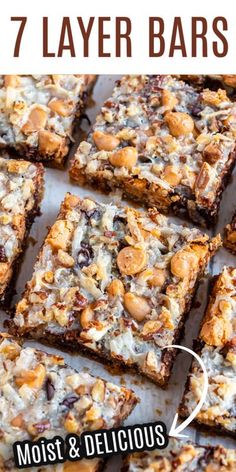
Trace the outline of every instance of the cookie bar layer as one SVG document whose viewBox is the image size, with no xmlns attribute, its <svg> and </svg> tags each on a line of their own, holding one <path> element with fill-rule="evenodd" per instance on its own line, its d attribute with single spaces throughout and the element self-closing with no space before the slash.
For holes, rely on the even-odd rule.
<svg viewBox="0 0 236 472">
<path fill-rule="evenodd" d="M 92 87 L 96 76 L 76 75 L 24 75 L 20 76 L 12 75 L 0 76 L 0 147 L 5 148 L 10 151 L 15 151 L 26 159 L 48 163 L 58 167 L 62 166 L 68 153 L 75 117 L 79 117 L 84 107 L 86 96 Z"/>
<path fill-rule="evenodd" d="M 236 75 L 179 75 L 175 76 L 177 79 L 186 81 L 192 85 L 193 85 L 200 88 L 204 88 L 209 87 L 210 89 L 213 87 L 222 86 L 226 88 L 228 93 L 230 94 L 235 92 L 236 86 Z"/>
<path fill-rule="evenodd" d="M 0 470 L 5 466 L 7 471 L 11 462 L 12 452 L 12 446 L 15 441 L 35 440 L 42 436 L 50 439 L 56 436 L 64 437 L 70 433 L 80 434 L 84 431 L 91 431 L 97 429 L 105 429 L 118 426 L 130 413 L 137 402 L 137 398 L 132 391 L 95 377 L 83 372 L 79 372 L 64 364 L 63 358 L 55 355 L 50 355 L 30 347 L 22 347 L 4 332 L 0 338 L 0 368 L 1 372 L 0 399 L 0 430 L 1 434 L 0 447 Z M 98 471 L 98 466 L 90 469 L 84 469 L 90 472 Z M 69 466 L 63 470 L 70 470 Z"/>
<path fill-rule="evenodd" d="M 11 282 L 19 257 L 22 252 L 27 235 L 34 218 L 38 213 L 41 200 L 43 194 L 44 180 L 43 182 L 44 171 L 41 164 L 35 164 L 24 161 L 8 160 L 0 158 L 0 304 L 3 305 L 8 301 L 12 286 Z"/>
<path fill-rule="evenodd" d="M 112 97 L 106 101 L 87 140 L 81 143 L 75 155 L 70 171 L 71 178 L 81 184 L 88 182 L 106 190 L 121 188 L 125 195 L 157 208 L 163 212 L 172 211 L 181 215 L 186 214 L 196 223 L 211 226 L 216 220 L 220 198 L 235 161 L 236 117 L 236 106 L 227 96 L 225 90 L 212 91 L 206 90 L 199 92 L 189 85 L 170 76 L 125 76 L 115 87 Z"/>
<path fill-rule="evenodd" d="M 224 246 L 228 249 L 233 253 L 236 254 L 236 213 L 235 213 L 230 224 L 229 224 L 225 227 L 224 240 Z"/>
<path fill-rule="evenodd" d="M 192 471 L 207 472 L 234 472 L 236 469 L 236 454 L 235 450 L 226 449 L 221 446 L 207 446 L 207 447 L 195 445 L 190 443 L 182 444 L 184 443 L 171 440 L 167 448 L 163 450 L 156 450 L 147 452 L 135 453 L 128 456 L 124 459 L 122 472 L 178 472 L 188 472 Z"/>
<path fill-rule="evenodd" d="M 128 207 L 124 208 L 96 203 L 90 199 L 81 200 L 77 197 L 67 194 L 57 220 L 50 230 L 38 258 L 31 281 L 27 284 L 24 296 L 17 306 L 11 330 L 19 335 L 28 335 L 55 343 L 62 344 L 72 350 L 77 350 L 98 355 L 105 361 L 136 367 L 140 372 L 162 385 L 166 384 L 170 373 L 175 353 L 173 349 L 163 351 L 162 348 L 178 340 L 180 336 L 184 318 L 190 308 L 192 298 L 198 282 L 210 257 L 219 244 L 219 238 L 210 241 L 208 236 L 203 234 L 198 229 L 174 225 L 164 216 L 153 209 L 145 212 L 137 211 Z"/>
<path fill-rule="evenodd" d="M 212 290 L 209 303 L 203 321 L 198 342 L 195 349 L 199 354 L 206 367 L 208 374 L 209 384 L 208 395 L 200 412 L 197 417 L 197 422 L 210 428 L 236 436 L 236 420 L 235 405 L 236 383 L 236 338 L 235 334 L 236 324 L 236 307 L 235 303 L 236 295 L 236 269 L 225 267 L 222 273 L 217 277 Z M 200 399 L 202 390 L 203 375 L 199 364 L 193 362 L 187 383 L 187 385 L 180 411 L 181 415 L 188 416 Z"/>
</svg>

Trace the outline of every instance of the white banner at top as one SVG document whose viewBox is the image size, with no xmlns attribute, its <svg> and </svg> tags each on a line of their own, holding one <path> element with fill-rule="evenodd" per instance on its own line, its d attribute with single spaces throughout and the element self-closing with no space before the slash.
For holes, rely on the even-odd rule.
<svg viewBox="0 0 236 472">
<path fill-rule="evenodd" d="M 142 73 L 217 74 L 236 74 L 236 3 L 232 0 L 200 0 L 193 2 L 184 0 L 172 1 L 147 0 L 143 2 L 136 0 L 86 0 L 82 1 L 70 0 L 63 1 L 45 0 L 34 2 L 27 0 L 7 0 L 2 7 L 0 18 L 0 50 L 1 72 L 10 74 L 21 73 L 41 74 L 48 73 L 74 73 L 119 74 L 123 73 L 138 74 Z"/>
</svg>

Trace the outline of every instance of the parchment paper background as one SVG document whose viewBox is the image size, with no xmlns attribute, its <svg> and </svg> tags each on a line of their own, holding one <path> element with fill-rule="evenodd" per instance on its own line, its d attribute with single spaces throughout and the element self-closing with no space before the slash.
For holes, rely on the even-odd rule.
<svg viewBox="0 0 236 472">
<path fill-rule="evenodd" d="M 140 402 L 126 422 L 126 424 L 132 424 L 150 422 L 160 419 L 170 426 L 181 398 L 192 356 L 180 352 L 175 362 L 171 379 L 168 389 L 164 391 L 145 379 L 131 374 L 112 375 L 106 367 L 99 363 L 78 355 L 69 355 L 64 352 L 63 354 L 67 363 L 79 370 L 84 369 L 92 374 L 97 375 L 114 382 L 132 388 L 140 398 Z M 42 214 L 35 221 L 30 234 L 30 241 L 17 279 L 15 300 L 19 300 L 26 282 L 30 279 L 37 254 L 49 227 L 53 224 L 66 191 L 77 194 L 81 197 L 88 196 L 95 198 L 99 201 L 108 202 L 109 197 L 89 188 L 81 188 L 69 182 L 68 167 L 64 171 L 51 169 L 46 169 L 45 195 L 42 204 Z M 185 325 L 185 336 L 181 344 L 191 348 L 193 339 L 197 336 L 199 325 L 206 303 L 210 275 L 207 275 L 201 283 L 196 297 L 195 304 Z M 110 96 L 115 82 L 120 76 L 108 75 L 99 77 L 94 89 L 93 97 L 90 102 L 87 112 L 92 124 L 104 100 Z M 224 194 L 221 206 L 219 221 L 212 235 L 222 231 L 225 224 L 229 222 L 236 206 L 236 172 Z M 184 434 L 189 434 L 189 438 L 201 444 L 223 444 L 229 447 L 235 447 L 235 443 L 232 439 L 200 433 L 194 428 L 190 427 L 185 430 Z M 224 249 L 220 249 L 210 265 L 209 271 L 212 275 L 218 273 L 225 264 L 236 265 L 236 258 Z M 116 456 L 107 463 L 106 472 L 118 472 L 120 468 L 120 462 Z M 70 159 L 73 154 L 78 143 L 88 130 L 89 126 L 84 119 L 82 126 L 83 133 L 79 132 L 75 144 L 70 151 Z M 61 354 L 61 351 L 40 345 L 37 343 L 27 342 L 50 352 Z M 1 320 L 6 319 L 6 314 L 1 311 Z"/>
</svg>

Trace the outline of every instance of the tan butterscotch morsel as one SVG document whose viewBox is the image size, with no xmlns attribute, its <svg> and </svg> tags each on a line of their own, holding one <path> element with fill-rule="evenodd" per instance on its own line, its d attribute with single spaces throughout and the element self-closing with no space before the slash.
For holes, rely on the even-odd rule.
<svg viewBox="0 0 236 472">
<path fill-rule="evenodd" d="M 61 249 L 59 249 L 57 256 L 58 261 L 65 267 L 69 268 L 74 266 L 75 261 L 74 260 L 72 256 L 71 256 L 66 252 Z"/>
<path fill-rule="evenodd" d="M 21 413 L 16 416 L 17 417 L 12 418 L 12 420 L 10 422 L 13 427 L 22 428 L 24 424 L 24 422 L 23 415 Z"/>
<path fill-rule="evenodd" d="M 67 431 L 72 434 L 74 434 L 78 432 L 79 425 L 73 413 L 71 412 L 69 412 L 64 422 L 64 426 L 66 430 Z"/>
<path fill-rule="evenodd" d="M 124 286 L 121 280 L 117 279 L 115 279 L 108 285 L 107 289 L 108 295 L 111 297 L 123 296 L 125 292 Z"/>
<path fill-rule="evenodd" d="M 8 172 L 15 173 L 22 173 L 26 172 L 29 166 L 30 166 L 30 162 L 25 161 L 9 160 L 7 163 L 7 168 Z"/>
<path fill-rule="evenodd" d="M 231 87 L 235 88 L 236 86 L 236 75 L 223 75 L 223 80 L 225 84 Z"/>
<path fill-rule="evenodd" d="M 46 374 L 46 370 L 44 365 L 43 364 L 39 364 L 34 370 L 26 370 L 21 372 L 21 373 L 15 380 L 17 386 L 20 387 L 25 384 L 27 384 L 29 388 L 33 388 L 40 389 L 41 388 L 44 382 Z"/>
<path fill-rule="evenodd" d="M 145 251 L 141 249 L 133 247 L 127 246 L 122 249 L 119 253 L 117 259 L 117 264 L 120 271 L 123 275 L 134 275 L 140 272 L 145 266 L 147 261 L 147 257 Z"/>
<path fill-rule="evenodd" d="M 156 268 L 148 268 L 141 272 L 137 278 L 137 283 L 143 285 L 147 284 L 151 287 L 161 287 L 164 283 L 166 278 L 166 274 L 165 270 Z"/>
<path fill-rule="evenodd" d="M 184 249 L 175 253 L 171 260 L 171 273 L 177 277 L 182 278 L 188 277 L 192 269 L 194 270 L 198 261 L 198 259 L 197 255 L 189 250 L 185 249 Z"/>
<path fill-rule="evenodd" d="M 109 160 L 112 165 L 116 167 L 125 167 L 130 170 L 136 165 L 138 157 L 138 153 L 135 147 L 127 146 L 115 152 L 109 156 Z"/>
<path fill-rule="evenodd" d="M 39 133 L 38 137 L 39 143 L 39 151 L 43 153 L 44 154 L 51 155 L 59 151 L 63 144 L 63 138 L 56 134 L 52 132 L 45 130 L 40 130 Z"/>
<path fill-rule="evenodd" d="M 94 318 L 94 313 L 93 309 L 89 306 L 88 306 L 82 310 L 80 317 L 80 323 L 83 329 L 87 329 L 89 326 L 89 325 Z"/>
<path fill-rule="evenodd" d="M 168 182 L 171 186 L 176 186 L 181 182 L 182 178 L 181 171 L 176 166 L 172 165 L 169 165 L 165 167 L 163 175 L 163 179 Z"/>
<path fill-rule="evenodd" d="M 14 88 L 19 86 L 20 84 L 20 77 L 17 75 L 5 75 L 4 78 L 4 83 L 5 87 L 12 87 Z"/>
<path fill-rule="evenodd" d="M 46 126 L 47 118 L 48 117 L 47 112 L 43 108 L 39 106 L 35 106 L 30 112 L 27 120 L 24 124 L 21 129 L 24 134 L 30 134 L 34 132 L 38 131 L 42 129 Z"/>
<path fill-rule="evenodd" d="M 74 107 L 73 102 L 69 100 L 65 100 L 54 98 L 48 103 L 48 107 L 54 112 L 60 115 L 61 116 L 66 117 L 70 115 L 73 111 Z"/>
<path fill-rule="evenodd" d="M 72 223 L 69 221 L 61 220 L 57 220 L 52 227 L 47 237 L 46 241 L 55 249 L 60 250 L 58 249 L 66 250 L 70 237 L 73 227 Z"/>
<path fill-rule="evenodd" d="M 162 103 L 166 108 L 166 109 L 171 111 L 177 105 L 178 101 L 174 94 L 167 89 L 163 89 L 162 92 Z"/>
<path fill-rule="evenodd" d="M 103 380 L 99 379 L 98 379 L 94 385 L 92 389 L 92 390 L 91 394 L 94 401 L 99 402 L 103 402 L 105 397 L 105 385 Z"/>
<path fill-rule="evenodd" d="M 129 313 L 136 321 L 140 322 L 144 320 L 147 315 L 151 312 L 151 308 L 148 302 L 144 297 L 135 295 L 134 293 L 128 292 L 124 295 L 124 305 L 126 309 Z"/>
<path fill-rule="evenodd" d="M 120 140 L 114 136 L 110 134 L 109 134 L 98 130 L 93 133 L 93 139 L 96 145 L 99 150 L 110 151 L 112 151 L 119 145 L 120 141 Z"/>
<path fill-rule="evenodd" d="M 171 134 L 175 137 L 179 137 L 183 135 L 186 135 L 193 132 L 194 128 L 194 122 L 190 115 L 186 113 L 180 112 L 168 112 L 165 116 L 165 121 L 167 124 L 170 130 Z"/>
<path fill-rule="evenodd" d="M 200 334 L 201 338 L 209 345 L 214 346 L 221 346 L 225 344 L 230 338 L 232 334 L 232 325 L 228 319 L 220 316 L 212 316 L 212 318 L 205 322 L 202 327 Z"/>
<path fill-rule="evenodd" d="M 90 460 L 83 459 L 78 462 L 65 462 L 63 466 L 63 472 L 96 472 L 98 469 L 98 464 L 99 460 L 98 459 L 94 459 Z"/>
<path fill-rule="evenodd" d="M 53 284 L 54 278 L 54 273 L 51 271 L 47 271 L 45 272 L 43 277 L 46 282 L 51 284 L 52 282 Z"/>
</svg>

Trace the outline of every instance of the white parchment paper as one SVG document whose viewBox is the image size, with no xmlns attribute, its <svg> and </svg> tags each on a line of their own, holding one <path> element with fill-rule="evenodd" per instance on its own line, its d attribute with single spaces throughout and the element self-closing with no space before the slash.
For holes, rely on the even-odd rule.
<svg viewBox="0 0 236 472">
<path fill-rule="evenodd" d="M 144 423 L 159 420 L 163 420 L 169 428 L 172 422 L 182 395 L 191 359 L 190 355 L 186 353 L 180 353 L 175 362 L 171 379 L 168 389 L 164 391 L 145 379 L 132 374 L 112 375 L 107 368 L 98 362 L 76 355 L 71 355 L 63 352 L 66 362 L 78 370 L 84 369 L 92 374 L 100 376 L 110 381 L 132 388 L 140 398 L 140 402 L 127 420 L 126 424 Z M 31 238 L 17 279 L 15 301 L 19 300 L 26 282 L 30 279 L 37 254 L 49 227 L 53 224 L 58 212 L 60 204 L 67 191 L 77 194 L 81 197 L 88 196 L 104 202 L 110 201 L 109 197 L 91 189 L 80 187 L 71 183 L 69 179 L 68 168 L 63 171 L 54 169 L 46 169 L 45 195 L 42 204 L 42 215 L 35 220 L 30 234 Z M 200 321 L 204 311 L 208 294 L 209 274 L 201 283 L 195 301 L 195 306 L 191 311 L 185 326 L 185 336 L 181 344 L 191 348 L 193 339 L 197 336 Z M 117 76 L 112 75 L 99 77 L 94 89 L 93 97 L 87 110 L 88 115 L 92 124 L 104 100 L 110 96 Z M 211 234 L 222 232 L 224 225 L 230 221 L 236 205 L 235 201 L 236 187 L 236 172 L 224 194 L 221 206 L 219 221 L 215 229 Z M 229 447 L 235 447 L 235 443 L 232 439 L 200 433 L 194 427 L 189 427 L 183 434 L 189 434 L 189 438 L 199 443 L 222 444 Z M 224 249 L 220 249 L 209 267 L 209 273 L 217 274 L 225 264 L 236 265 L 236 258 Z M 117 457 L 113 457 L 107 464 L 106 472 L 118 472 L 120 468 L 120 462 Z M 58 349 L 53 349 L 28 341 L 27 343 L 51 352 L 62 354 Z M 81 132 L 70 153 L 70 159 L 73 154 L 82 135 Z M 84 120 L 82 126 L 84 132 L 88 132 L 89 126 Z M 7 317 L 6 313 L 1 312 L 1 322 Z"/>
</svg>

